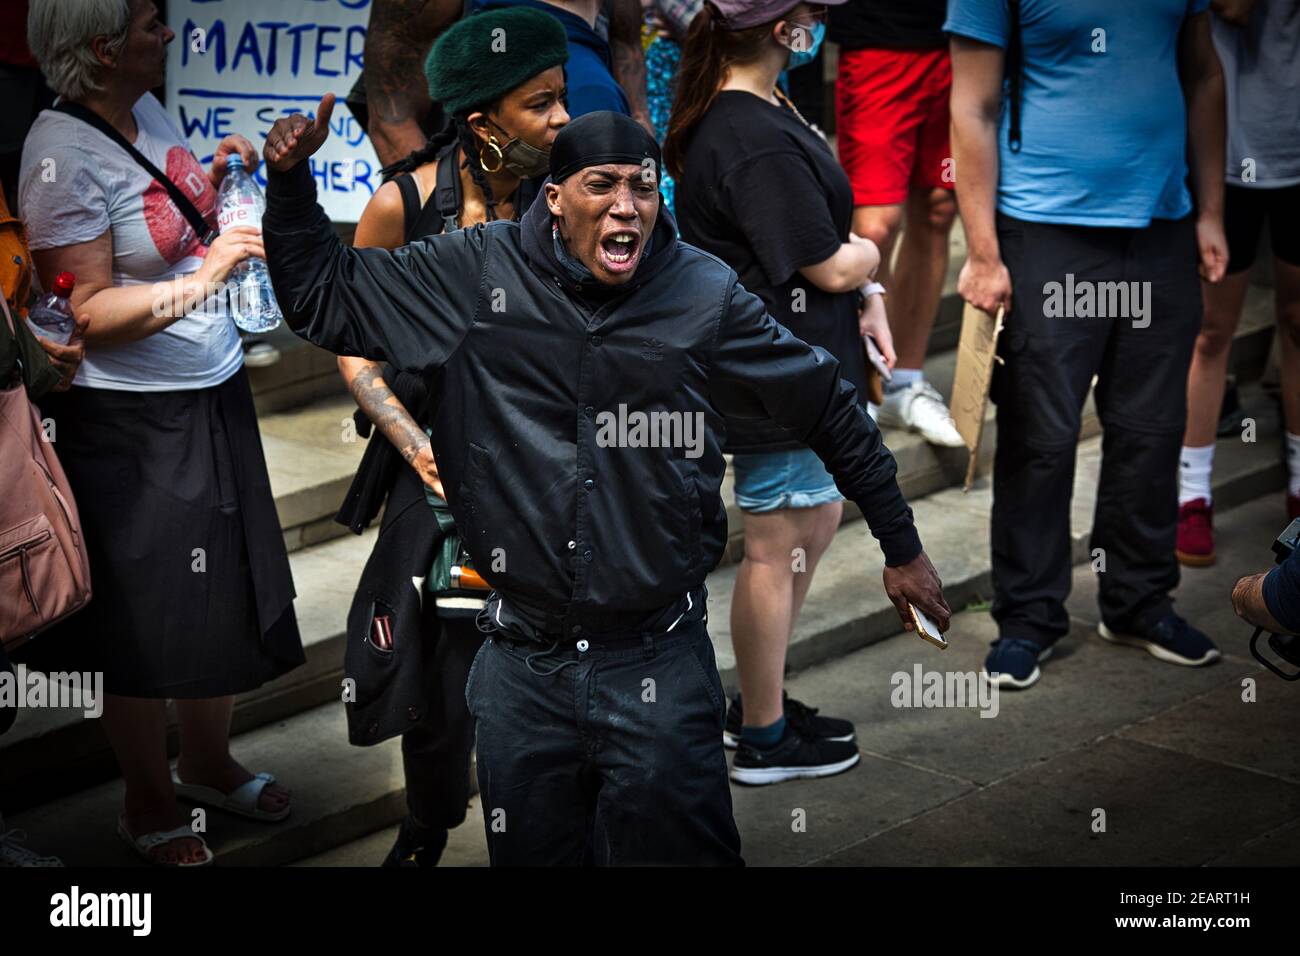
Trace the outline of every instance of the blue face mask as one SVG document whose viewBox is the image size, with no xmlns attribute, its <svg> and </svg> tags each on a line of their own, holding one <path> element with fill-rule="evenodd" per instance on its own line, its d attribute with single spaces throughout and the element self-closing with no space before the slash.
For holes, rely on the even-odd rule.
<svg viewBox="0 0 1300 956">
<path fill-rule="evenodd" d="M 811 43 L 806 50 L 792 50 L 788 62 L 788 69 L 793 69 L 807 64 L 814 60 L 826 34 L 826 25 L 824 21 L 819 20 L 810 27 L 804 27 L 811 33 Z"/>
</svg>

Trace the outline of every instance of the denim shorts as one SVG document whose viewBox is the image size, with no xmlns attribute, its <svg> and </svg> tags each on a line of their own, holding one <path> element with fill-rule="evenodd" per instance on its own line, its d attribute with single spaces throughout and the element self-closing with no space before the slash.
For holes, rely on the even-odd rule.
<svg viewBox="0 0 1300 956">
<path fill-rule="evenodd" d="M 745 512 L 760 513 L 783 509 L 803 509 L 843 500 L 832 478 L 815 452 L 805 449 L 755 454 L 737 454 L 733 457 L 736 502 Z"/>
</svg>

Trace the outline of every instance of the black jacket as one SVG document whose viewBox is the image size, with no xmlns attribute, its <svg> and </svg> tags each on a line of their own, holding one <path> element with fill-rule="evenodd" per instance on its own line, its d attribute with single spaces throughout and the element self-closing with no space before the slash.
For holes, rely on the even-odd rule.
<svg viewBox="0 0 1300 956">
<path fill-rule="evenodd" d="M 773 320 L 722 261 L 676 239 L 672 218 L 662 210 L 647 254 L 626 286 L 589 289 L 570 279 L 556 261 L 545 201 L 534 202 L 520 223 L 496 222 L 422 240 L 394 250 L 346 248 L 314 199 L 315 183 L 304 162 L 286 174 L 270 173 L 263 233 L 275 292 L 288 324 L 301 336 L 337 354 L 360 355 L 424 374 L 430 382 L 432 445 L 455 519 L 476 568 L 517 611 L 551 633 L 628 627 L 700 585 L 720 559 L 727 536 L 722 498 L 724 415 L 773 419 L 794 432 L 823 459 L 844 495 L 858 503 L 891 566 L 906 563 L 922 550 L 910 511 L 897 486 L 893 459 L 831 356 L 802 342 Z M 700 415 L 704 423 L 702 455 L 688 458 L 684 448 L 608 447 L 597 441 L 598 414 L 628 410 Z"/>
<path fill-rule="evenodd" d="M 355 695 L 346 705 L 350 743 L 369 746 L 406 731 L 423 717 L 431 703 L 425 695 L 440 627 L 432 597 L 423 596 L 412 582 L 425 580 L 443 532 L 426 500 L 423 483 L 383 434 L 359 409 L 354 416 L 359 432 L 370 439 L 355 477 L 335 520 L 360 535 L 383 508 L 381 529 L 357 586 L 347 623 L 344 675 L 354 681 Z M 419 422 L 424 419 L 425 389 L 419 376 L 385 376 L 399 400 Z M 394 644 L 391 650 L 380 649 L 371 640 L 374 618 L 387 615 Z"/>
</svg>

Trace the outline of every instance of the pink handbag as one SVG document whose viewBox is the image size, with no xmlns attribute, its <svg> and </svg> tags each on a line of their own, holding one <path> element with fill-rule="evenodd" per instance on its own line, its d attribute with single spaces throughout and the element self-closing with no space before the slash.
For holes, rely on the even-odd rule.
<svg viewBox="0 0 1300 956">
<path fill-rule="evenodd" d="M 0 639 L 6 652 L 15 649 L 41 631 L 84 607 L 91 600 L 90 571 L 75 501 L 52 444 L 44 440 L 39 416 L 20 377 L 17 383 L 0 391 Z M 17 336 L 14 319 L 1 293 L 0 305 L 10 330 Z"/>
</svg>

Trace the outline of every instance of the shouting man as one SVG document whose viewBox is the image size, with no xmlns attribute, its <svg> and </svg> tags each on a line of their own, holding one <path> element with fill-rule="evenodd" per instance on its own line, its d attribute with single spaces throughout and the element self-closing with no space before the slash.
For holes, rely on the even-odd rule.
<svg viewBox="0 0 1300 956">
<path fill-rule="evenodd" d="M 324 349 L 393 363 L 430 381 L 432 444 L 449 503 L 471 558 L 494 591 L 481 620 L 489 638 L 471 668 L 465 696 L 477 723 L 479 782 L 492 864 L 739 864 L 741 860 L 722 746 L 724 697 L 706 624 L 705 576 L 719 561 L 725 542 L 723 414 L 772 419 L 793 430 L 822 457 L 844 495 L 858 503 L 885 555 L 884 586 L 907 628 L 909 601 L 946 628 L 950 612 L 896 482 L 893 459 L 834 358 L 790 335 L 721 261 L 680 241 L 658 194 L 659 149 L 636 121 L 612 112 L 594 112 L 572 122 L 554 141 L 545 190 L 518 223 L 499 221 L 422 240 L 392 251 L 344 247 L 318 204 L 307 159 L 325 140 L 334 97 L 326 95 L 313 122 L 299 114 L 276 122 L 264 148 L 270 174 L 264 237 L 276 294 L 290 327 Z M 666 441 L 639 441 L 600 424 L 631 410 L 681 424 Z"/>
</svg>

